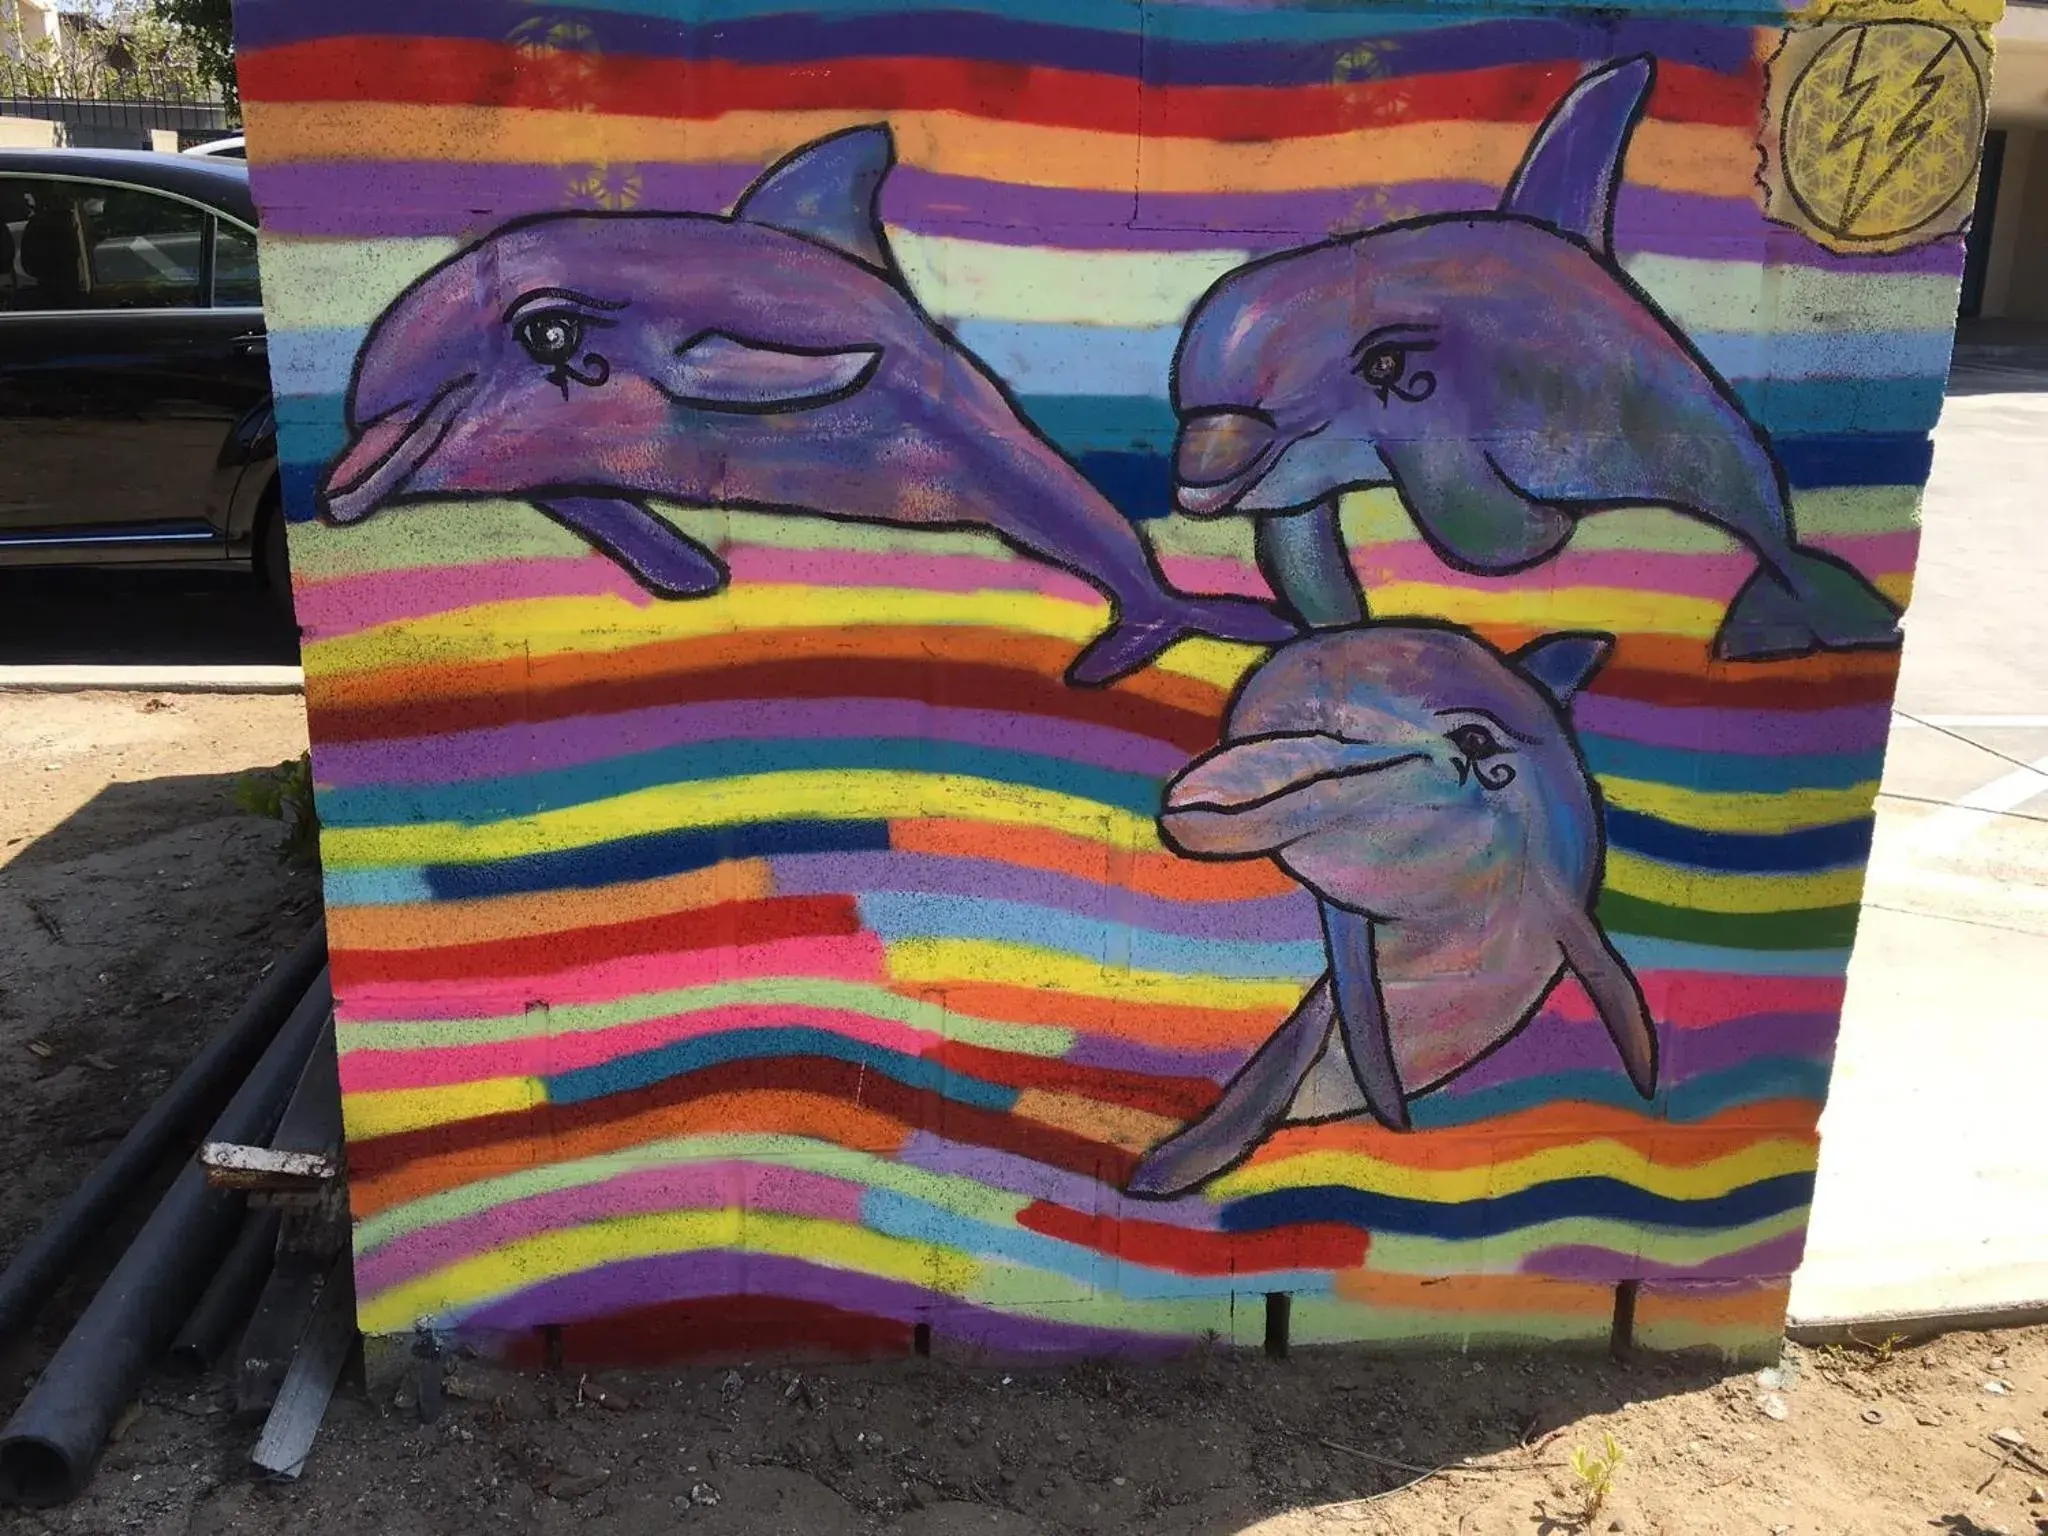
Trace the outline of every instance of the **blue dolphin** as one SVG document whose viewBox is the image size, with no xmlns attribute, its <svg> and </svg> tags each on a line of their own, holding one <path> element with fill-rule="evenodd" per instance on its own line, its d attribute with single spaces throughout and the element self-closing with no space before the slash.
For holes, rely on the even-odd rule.
<svg viewBox="0 0 2048 1536">
<path fill-rule="evenodd" d="M 1351 623 L 1364 612 L 1335 531 L 1335 497 L 1348 489 L 1393 486 L 1437 555 L 1458 570 L 1493 576 L 1525 570 L 1558 552 L 1583 514 L 1624 505 L 1660 505 L 1717 527 L 1748 547 L 1759 566 L 1732 601 L 1714 645 L 1720 657 L 1747 660 L 1899 644 L 1898 610 L 1846 563 L 1797 543 L 1782 466 L 1727 383 L 1612 257 L 1610 236 L 1623 156 L 1654 79 L 1651 59 L 1617 61 L 1583 78 L 1542 125 L 1496 210 L 1412 219 L 1271 256 L 1226 274 L 1198 301 L 1178 345 L 1173 374 L 1178 501 L 1190 514 L 1256 513 L 1266 564 L 1340 574 L 1353 590 L 1325 613 L 1309 598 L 1288 594 L 1309 624 Z"/>
<path fill-rule="evenodd" d="M 382 313 L 357 355 L 346 407 L 352 440 L 327 473 L 320 500 L 331 522 L 353 523 L 396 501 L 519 497 L 574 531 L 664 597 L 702 596 L 725 585 L 726 568 L 651 509 L 651 500 L 995 533 L 1017 550 L 1087 580 L 1113 602 L 1113 623 L 1071 665 L 1071 682 L 1101 685 L 1143 666 L 1174 641 L 1193 633 L 1267 645 L 1292 637 L 1294 625 L 1250 598 L 1182 594 L 1167 584 L 1146 541 L 1019 409 L 1000 381 L 921 309 L 892 257 L 875 206 L 895 152 L 888 128 L 869 125 L 812 142 L 763 174 L 727 216 L 692 213 L 555 213 L 512 222 L 419 278 Z"/>
</svg>

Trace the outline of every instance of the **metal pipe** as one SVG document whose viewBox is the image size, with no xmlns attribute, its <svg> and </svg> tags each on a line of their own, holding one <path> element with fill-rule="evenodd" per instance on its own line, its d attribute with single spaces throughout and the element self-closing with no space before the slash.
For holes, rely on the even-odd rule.
<svg viewBox="0 0 2048 1536">
<path fill-rule="evenodd" d="M 0 1342 L 27 1323 L 135 1189 L 173 1154 L 181 1140 L 197 1132 L 249 1071 L 327 960 L 324 919 L 262 979 L 225 1027 L 210 1040 L 117 1145 L 57 1209 L 0 1274 Z"/>
<path fill-rule="evenodd" d="M 174 1341 L 170 1353 L 171 1366 L 192 1377 L 203 1374 L 221 1354 L 237 1329 L 247 1320 L 272 1269 L 281 1225 L 281 1211 L 274 1207 L 247 1210 L 232 1247 Z"/>
<path fill-rule="evenodd" d="M 212 1189 L 195 1159 L 188 1162 L 0 1436 L 0 1499 L 41 1508 L 67 1501 L 80 1491 L 118 1413 L 218 1267 L 234 1235 L 241 1202 L 236 1193 Z M 332 1010 L 331 987 L 324 967 L 215 1123 L 209 1139 L 244 1143 L 262 1142 L 271 1135 Z"/>
</svg>

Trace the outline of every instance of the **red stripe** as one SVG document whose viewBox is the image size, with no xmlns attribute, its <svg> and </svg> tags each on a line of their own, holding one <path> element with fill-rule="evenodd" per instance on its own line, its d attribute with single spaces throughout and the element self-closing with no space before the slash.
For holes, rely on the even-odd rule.
<svg viewBox="0 0 2048 1536">
<path fill-rule="evenodd" d="M 1136 1164 L 1135 1153 L 1003 1113 L 955 1102 L 928 1090 L 915 1089 L 869 1067 L 830 1058 L 792 1055 L 730 1062 L 674 1077 L 635 1091 L 572 1104 L 551 1104 L 385 1136 L 350 1140 L 350 1170 L 365 1180 L 386 1174 L 419 1159 L 468 1152 L 486 1153 L 496 1143 L 577 1131 L 705 1097 L 757 1090 L 801 1092 L 836 1097 L 953 1141 L 990 1148 L 1120 1186 Z"/>
<path fill-rule="evenodd" d="M 359 101 L 578 110 L 669 118 L 708 119 L 733 111 L 948 111 L 994 120 L 1136 135 L 1143 101 L 1144 134 L 1245 142 L 1323 135 L 1407 122 L 1446 121 L 1539 122 L 1584 71 L 1580 61 L 1566 60 L 1321 86 L 1245 87 L 1137 85 L 1127 76 L 964 59 L 847 58 L 794 67 L 609 54 L 534 55 L 503 44 L 461 39 L 356 36 L 287 45 L 244 54 L 240 66 L 245 95 L 270 102 Z M 1745 128 L 1754 123 L 1756 80 L 1669 62 L 1660 66 L 1650 110 L 1662 119 Z"/>
<path fill-rule="evenodd" d="M 1585 692 L 1673 708 L 1752 709 L 1801 712 L 1865 705 L 1889 705 L 1895 692 L 1895 655 L 1887 666 L 1846 669 L 1836 676 L 1816 679 L 1772 675 L 1772 668 L 1749 665 L 1733 671 L 1720 669 L 1690 674 L 1622 668 L 1603 670 Z"/>
<path fill-rule="evenodd" d="M 661 1364 L 725 1364 L 771 1355 L 778 1359 L 871 1359 L 910 1353 L 913 1324 L 783 1297 L 737 1294 L 652 1304 L 601 1317 L 563 1322 L 554 1335 L 555 1360 L 539 1331 L 519 1334 L 508 1344 L 508 1363 L 527 1369 L 644 1369 Z M 743 1285 L 744 1256 L 732 1255 L 734 1286 Z"/>
<path fill-rule="evenodd" d="M 1184 1274 L 1223 1275 L 1241 1273 L 1265 1273 L 1293 1269 L 1355 1269 L 1365 1263 L 1370 1237 L 1363 1230 L 1335 1223 L 1309 1223 L 1266 1231 L 1233 1233 L 1197 1230 L 1133 1219 L 1083 1213 L 1044 1201 L 1035 1201 L 1020 1212 L 1017 1221 L 1025 1229 L 1063 1240 L 1149 1268 Z"/>
<path fill-rule="evenodd" d="M 1193 753 L 1207 750 L 1217 739 L 1217 716 L 1168 706 L 1123 691 L 1076 689 L 1055 678 L 1020 670 L 928 658 L 912 661 L 853 657 L 756 663 L 572 683 L 549 689 L 542 673 L 531 689 L 478 692 L 449 697 L 409 697 L 385 706 L 315 705 L 311 723 L 318 743 L 430 736 L 523 722 L 538 723 L 696 702 L 854 698 L 903 699 L 1004 711 L 1107 726 L 1163 741 Z"/>
<path fill-rule="evenodd" d="M 341 949 L 330 952 L 335 985 L 343 989 L 377 983 L 441 981 L 461 978 L 538 976 L 635 955 L 773 943 L 785 939 L 853 935 L 861 930 L 855 900 L 846 896 L 806 896 L 726 903 L 625 922 L 546 934 L 424 949 L 393 950 Z"/>
<path fill-rule="evenodd" d="M 1060 1060 L 1005 1052 L 950 1040 L 924 1055 L 953 1071 L 1008 1086 L 1070 1093 L 1181 1121 L 1192 1120 L 1207 1110 L 1219 1097 L 1219 1086 L 1207 1078 L 1154 1076 L 1108 1068 L 1095 1068 Z"/>
</svg>

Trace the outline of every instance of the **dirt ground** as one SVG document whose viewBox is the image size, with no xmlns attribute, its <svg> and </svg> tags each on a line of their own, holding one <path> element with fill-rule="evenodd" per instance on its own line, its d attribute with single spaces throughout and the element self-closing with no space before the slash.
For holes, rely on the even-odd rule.
<svg viewBox="0 0 2048 1536">
<path fill-rule="evenodd" d="M 279 859 L 280 827 L 238 809 L 233 790 L 238 775 L 297 755 L 305 746 L 304 704 L 295 696 L 0 693 L 0 1105 L 0 1255 L 14 1252 L 45 1212 L 77 1184 L 243 999 L 260 971 L 301 937 L 317 916 L 317 879 Z M 24 1363 L 20 1346 L 0 1347 L 0 1406 L 11 1408 L 13 1378 L 89 1298 L 96 1264 L 82 1284 L 68 1288 L 46 1312 Z M 101 1259 L 114 1257 L 148 1206 L 140 1201 L 133 1221 L 108 1236 Z"/>
<path fill-rule="evenodd" d="M 516 1375 L 463 1359 L 448 1366 L 444 1412 L 423 1426 L 410 1373 L 383 1353 L 339 1395 L 302 1481 L 269 1485 L 248 1475 L 255 1426 L 234 1419 L 221 1382 L 151 1381 L 79 1503 L 53 1512 L 0 1512 L 0 1532 L 148 1533 L 152 1536 L 445 1536 L 465 1532 L 742 1536 L 1112 1536 L 1557 1536 L 1578 1531 L 1701 1536 L 1874 1536 L 1910 1532 L 2048 1536 L 2048 1328 L 1873 1348 L 1797 1349 L 1763 1375 L 1693 1358 L 1614 1361 L 1577 1353 L 1376 1355 L 1344 1350 L 1194 1358 L 1164 1367 L 1014 1367 L 936 1360 L 801 1369 L 762 1362 L 643 1375 Z M 277 858 L 278 828 L 235 808 L 235 776 L 295 754 L 304 742 L 296 698 L 0 694 L 0 1103 L 0 1255 L 80 1177 L 315 913 L 315 884 Z M 27 1338 L 0 1347 L 0 1415 L 10 1412 L 125 1235 L 120 1229 Z M 1594 1513 L 1572 1452 L 1604 1455 L 1610 1434 L 1621 1455 L 1605 1503 Z"/>
</svg>

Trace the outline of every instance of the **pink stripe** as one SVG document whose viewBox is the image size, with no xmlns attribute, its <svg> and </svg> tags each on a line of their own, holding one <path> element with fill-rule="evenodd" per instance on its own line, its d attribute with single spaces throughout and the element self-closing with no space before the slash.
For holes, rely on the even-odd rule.
<svg viewBox="0 0 2048 1536">
<path fill-rule="evenodd" d="M 599 1065 L 626 1056 L 686 1040 L 737 1030 L 808 1026 L 911 1056 L 918 1056 L 938 1042 L 939 1036 L 894 1022 L 849 1011 L 805 1006 L 747 1004 L 677 1013 L 610 1029 L 538 1035 L 481 1045 L 384 1051 L 376 1047 L 376 1027 L 358 1022 L 340 1031 L 342 1085 L 348 1093 L 441 1086 L 502 1076 L 554 1074 Z"/>
<path fill-rule="evenodd" d="M 399 1237 L 356 1259 L 356 1284 L 366 1296 L 477 1254 L 536 1234 L 639 1214 L 675 1211 L 730 1212 L 736 1227 L 743 1211 L 769 1211 L 858 1225 L 862 1192 L 858 1184 L 808 1170 L 722 1161 L 636 1170 L 602 1182 L 531 1196 Z"/>
<path fill-rule="evenodd" d="M 1747 976 L 1706 972 L 1646 971 L 1638 975 L 1652 1015 L 1662 1026 L 1681 1029 L 1708 1028 L 1734 1020 L 1764 1014 L 1806 1013 L 1833 1016 L 1840 1013 L 1846 986 L 1841 978 Z M 1597 1017 L 1575 977 L 1568 975 L 1546 1002 L 1545 1008 L 1576 1022 L 1593 1022 Z"/>
<path fill-rule="evenodd" d="M 616 596 L 646 607 L 655 599 L 612 561 L 593 553 L 583 557 L 544 557 L 511 559 L 447 567 L 426 567 L 357 574 L 297 586 L 293 605 L 307 639 L 330 639 L 381 624 L 432 616 L 488 602 L 568 596 Z"/>
<path fill-rule="evenodd" d="M 432 983 L 367 983 L 337 996 L 337 1017 L 345 1024 L 380 1020 L 407 1021 L 496 1017 L 532 1011 L 538 1007 L 612 1002 L 639 995 L 747 979 L 785 977 L 879 983 L 886 978 L 884 945 L 878 935 L 865 933 L 843 937 L 792 939 L 764 945 L 643 955 L 531 978 L 494 977 L 485 982 L 438 980 Z"/>
</svg>

